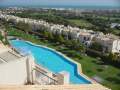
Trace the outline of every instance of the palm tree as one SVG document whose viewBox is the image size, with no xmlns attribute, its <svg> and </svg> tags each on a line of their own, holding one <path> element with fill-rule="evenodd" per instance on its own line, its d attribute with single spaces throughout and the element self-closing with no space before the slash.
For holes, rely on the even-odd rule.
<svg viewBox="0 0 120 90">
<path fill-rule="evenodd" d="M 65 41 L 62 35 L 58 35 L 58 36 L 57 40 L 61 43 L 64 43 Z"/>
<path fill-rule="evenodd" d="M 45 30 L 44 31 L 44 37 L 47 38 L 49 37 L 49 32 Z"/>
<path fill-rule="evenodd" d="M 118 59 L 118 54 L 116 53 L 109 53 L 109 54 L 108 58 L 113 61 L 117 61 Z"/>
<path fill-rule="evenodd" d="M 54 40 L 54 37 L 52 33 L 50 32 L 49 31 L 48 36 L 49 40 Z"/>
<path fill-rule="evenodd" d="M 17 26 L 16 24 L 17 28 L 24 30 L 24 33 L 25 31 L 27 35 L 29 31 L 32 31 L 32 25 L 31 25 L 27 23 L 19 22 L 18 24 L 17 22 Z"/>
<path fill-rule="evenodd" d="M 81 43 L 75 40 L 72 40 L 72 44 L 74 45 L 72 45 L 74 49 L 84 53 L 86 49 L 84 45 Z"/>
</svg>

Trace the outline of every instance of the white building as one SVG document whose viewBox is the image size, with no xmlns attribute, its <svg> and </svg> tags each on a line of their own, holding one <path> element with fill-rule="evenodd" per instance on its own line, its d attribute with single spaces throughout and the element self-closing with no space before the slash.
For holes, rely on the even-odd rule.
<svg viewBox="0 0 120 90">
<path fill-rule="evenodd" d="M 98 42 L 104 47 L 105 51 L 112 52 L 118 52 L 119 54 L 120 50 L 119 52 L 120 48 L 119 41 L 120 41 L 119 39 L 114 37 L 115 36 L 105 35 L 103 33 L 99 32 L 100 33 L 96 32 L 92 31 L 93 30 L 80 29 L 76 27 L 67 26 L 67 27 L 63 25 L 56 24 L 45 22 L 47 21 L 39 20 L 35 20 L 26 18 L 22 18 L 10 15 L 0 14 L 0 18 L 7 20 L 7 21 L 12 20 L 15 22 L 20 22 L 27 23 L 31 25 L 33 30 L 41 30 L 41 27 L 46 27 L 48 31 L 53 33 L 54 34 L 62 34 L 65 38 L 69 39 L 69 38 L 74 40 L 78 40 L 80 42 L 84 44 L 88 47 L 90 46 L 93 41 L 93 37 L 97 43 Z"/>
<path fill-rule="evenodd" d="M 88 47 L 91 45 L 92 41 L 95 36 L 96 35 L 85 32 L 81 32 L 80 34 L 79 32 L 78 40 L 82 43 Z"/>
<path fill-rule="evenodd" d="M 120 53 L 120 39 L 115 37 L 112 35 L 101 35 L 103 36 L 99 36 L 95 38 L 95 41 L 99 43 L 103 46 L 104 51 L 116 53 Z"/>
</svg>

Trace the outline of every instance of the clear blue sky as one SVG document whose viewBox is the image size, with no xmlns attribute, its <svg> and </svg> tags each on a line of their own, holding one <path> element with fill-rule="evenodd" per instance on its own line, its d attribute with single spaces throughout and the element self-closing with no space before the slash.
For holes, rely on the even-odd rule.
<svg viewBox="0 0 120 90">
<path fill-rule="evenodd" d="M 93 5 L 96 6 L 94 5 L 104 6 L 102 5 L 107 6 L 120 6 L 120 0 L 0 0 L 0 5 L 4 5 L 2 6 L 7 5 Z"/>
</svg>

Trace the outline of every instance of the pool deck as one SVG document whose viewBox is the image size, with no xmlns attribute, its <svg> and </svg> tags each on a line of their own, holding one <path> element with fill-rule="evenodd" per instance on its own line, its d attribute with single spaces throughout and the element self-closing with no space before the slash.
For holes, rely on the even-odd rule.
<svg viewBox="0 0 120 90">
<path fill-rule="evenodd" d="M 0 63 L 4 63 L 2 62 L 6 63 L 10 61 L 16 60 L 20 58 L 21 56 L 18 54 L 13 50 L 12 49 L 11 47 L 4 45 L 1 41 L 0 44 Z"/>
</svg>

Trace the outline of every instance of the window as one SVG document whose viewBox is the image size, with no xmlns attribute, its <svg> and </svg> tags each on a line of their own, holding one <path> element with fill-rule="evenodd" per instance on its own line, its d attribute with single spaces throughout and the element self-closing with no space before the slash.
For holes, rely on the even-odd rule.
<svg viewBox="0 0 120 90">
<path fill-rule="evenodd" d="M 84 40 L 86 40 L 86 37 L 84 37 Z"/>
<path fill-rule="evenodd" d="M 90 40 L 89 36 L 87 40 L 89 41 Z"/>
</svg>

